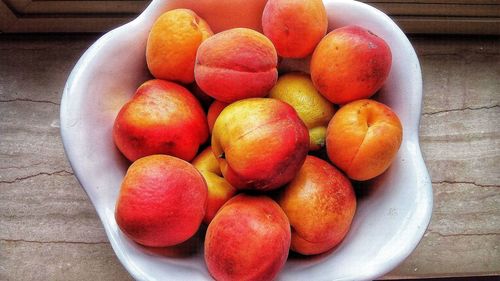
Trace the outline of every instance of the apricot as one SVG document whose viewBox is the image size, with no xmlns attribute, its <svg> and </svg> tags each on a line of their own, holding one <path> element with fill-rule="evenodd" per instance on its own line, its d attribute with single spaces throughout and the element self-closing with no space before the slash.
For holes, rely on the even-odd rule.
<svg viewBox="0 0 500 281">
<path fill-rule="evenodd" d="M 226 103 L 215 100 L 210 106 L 207 113 L 207 119 L 209 127 L 210 132 L 212 132 L 215 122 L 220 113 L 228 104 L 229 103 Z"/>
<path fill-rule="evenodd" d="M 302 164 L 309 149 L 309 135 L 306 127 L 293 108 L 288 104 L 279 100 L 266 98 L 254 98 L 237 101 L 227 106 L 220 114 L 215 123 L 212 134 L 212 149 L 219 162 L 220 168 L 226 180 L 239 190 L 244 189 L 263 191 L 275 189 L 292 180 Z"/>
<path fill-rule="evenodd" d="M 282 269 L 287 259 L 290 245 L 290 225 L 284 212 L 275 201 L 265 196 L 252 196 L 241 194 L 229 200 L 217 214 L 208 227 L 205 239 L 204 252 L 206 264 L 210 273 L 218 281 L 228 280 L 265 281 L 274 279 Z"/>
<path fill-rule="evenodd" d="M 222 176 L 217 159 L 215 157 L 210 146 L 202 151 L 192 162 L 193 166 L 200 171 L 207 184 L 208 190 L 207 205 L 205 215 L 203 219 L 203 223 L 209 224 L 223 204 L 235 195 L 237 190 L 226 180 Z"/>
<path fill-rule="evenodd" d="M 349 179 L 338 170 L 327 162 L 313 156 L 307 156 L 306 160 L 294 179 L 285 187 L 279 197 L 278 202 L 288 217 L 292 228 L 291 245 L 292 250 L 304 255 L 320 254 L 329 250 L 338 245 L 347 234 L 354 216 L 356 208 L 356 199 L 354 191 Z"/>
<path fill-rule="evenodd" d="M 397 115 L 387 106 L 373 100 L 365 99 L 349 103 L 341 107 L 334 116 L 328 125 L 326 139 L 326 146 L 329 159 L 339 168 L 345 172 L 349 178 L 360 181 L 371 179 L 381 174 L 390 166 L 398 151 L 402 141 L 403 128 Z"/>
<path fill-rule="evenodd" d="M 175 156 L 188 161 L 194 158 L 200 145 L 204 143 L 209 136 L 207 120 L 204 112 L 199 102 L 190 92 L 180 85 L 171 82 L 160 80 L 150 80 L 140 86 L 131 100 L 122 107 L 115 120 L 113 128 L 113 138 L 116 145 L 126 158 L 133 161 L 148 155 L 159 154 L 166 154 Z"/>
<path fill-rule="evenodd" d="M 196 82 L 203 91 L 217 100 L 228 103 L 245 98 L 258 97 L 264 97 L 267 93 L 275 84 L 278 76 L 277 67 L 277 56 L 276 51 L 271 41 L 262 34 L 256 31 L 245 28 L 235 28 L 216 34 L 205 41 L 199 46 L 194 70 Z"/>
<path fill-rule="evenodd" d="M 151 155 L 135 161 L 129 168 L 122 183 L 116 206 L 115 214 L 116 222 L 125 235 L 139 244 L 152 247 L 162 247 L 175 245 L 184 242 L 194 235 L 198 229 L 204 216 L 207 197 L 207 188 L 204 180 L 200 173 L 189 163 L 175 157 L 164 155 Z"/>
<path fill-rule="evenodd" d="M 311 77 L 314 84 L 321 94 L 334 103 L 339 104 L 343 104 L 360 99 L 369 98 L 379 90 L 385 82 L 389 74 L 392 62 L 392 58 L 391 51 L 387 43 L 381 38 L 364 28 L 352 25 L 336 29 L 327 34 L 320 42 L 317 46 L 312 56 L 310 66 Z"/>
<path fill-rule="evenodd" d="M 328 24 L 327 14 L 324 6 L 322 0 L 269 0 L 264 9 L 262 19 L 263 32 L 274 44 L 279 55 L 286 58 L 303 58 L 311 54 L 316 46 L 325 35 L 327 30 Z"/>
<path fill-rule="evenodd" d="M 146 59 L 148 67 L 151 73 L 155 78 L 179 82 L 187 84 L 194 81 L 194 67 L 197 49 L 201 43 L 213 34 L 207 23 L 191 10 L 185 9 L 175 9 L 162 14 L 155 22 L 149 34 L 146 50 Z"/>
<path fill-rule="evenodd" d="M 326 128 L 330 120 L 333 116 L 335 112 L 333 105 L 316 90 L 309 76 L 304 73 L 295 72 L 285 74 L 280 76 L 276 84 L 271 90 L 269 94 L 270 98 L 278 99 L 291 105 L 296 111 L 309 130 L 310 142 L 310 150 L 314 151 L 323 148 L 325 143 Z"/>
</svg>

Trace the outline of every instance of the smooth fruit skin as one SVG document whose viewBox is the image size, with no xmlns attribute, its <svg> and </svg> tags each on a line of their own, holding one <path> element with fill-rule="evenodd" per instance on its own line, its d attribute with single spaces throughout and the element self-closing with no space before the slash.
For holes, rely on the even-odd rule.
<svg viewBox="0 0 500 281">
<path fill-rule="evenodd" d="M 321 0 L 269 0 L 264 9 L 262 19 L 263 32 L 274 44 L 279 55 L 286 58 L 303 58 L 311 54 L 314 50 L 316 46 L 325 35 L 328 27 L 328 22 L 326 10 Z"/>
<path fill-rule="evenodd" d="M 275 99 L 263 98 L 254 98 L 239 101 L 231 104 L 222 111 L 215 123 L 212 136 L 212 149 L 214 154 L 218 159 L 222 173 L 227 181 L 238 189 L 246 189 L 264 191 L 275 189 L 293 179 L 303 162 L 309 149 L 309 139 L 308 130 L 293 108 L 286 103 Z"/>
<path fill-rule="evenodd" d="M 119 150 L 132 162 L 144 156 L 156 154 L 168 154 L 189 161 L 195 156 L 199 146 L 205 142 L 209 135 L 207 122 L 205 114 L 198 100 L 187 90 L 183 87 L 171 82 L 160 80 L 150 80 L 141 85 L 131 100 L 123 106 L 116 117 L 113 129 L 113 135 L 114 141 Z"/>
<path fill-rule="evenodd" d="M 229 104 L 215 100 L 210 106 L 207 113 L 207 118 L 210 132 L 212 132 L 215 121 L 224 108 Z"/>
<path fill-rule="evenodd" d="M 223 204 L 235 195 L 237 190 L 226 180 L 222 176 L 217 159 L 215 157 L 210 146 L 209 146 L 200 153 L 192 162 L 193 166 L 200 171 L 207 184 L 208 190 L 207 205 L 205 215 L 202 221 L 206 224 L 209 224 Z"/>
<path fill-rule="evenodd" d="M 278 202 L 283 209 L 290 221 L 292 229 L 291 249 L 296 252 L 305 255 L 319 254 L 327 251 L 338 245 L 347 234 L 354 216 L 356 208 L 356 197 L 352 186 L 348 178 L 333 166 L 327 162 L 313 156 L 308 156 L 295 178 L 283 190 L 279 197 Z"/>
<path fill-rule="evenodd" d="M 387 43 L 381 38 L 362 27 L 352 25 L 339 28 L 332 31 L 325 36 L 317 46 L 312 56 L 310 66 L 311 76 L 314 84 L 321 94 L 335 104 L 344 104 L 355 100 L 368 98 L 377 92 L 385 82 L 389 74 L 392 62 L 392 58 L 391 51 Z"/>
<path fill-rule="evenodd" d="M 196 82 L 205 93 L 217 100 L 228 103 L 247 98 L 258 97 L 264 97 L 267 93 L 275 84 L 278 76 L 277 67 L 277 53 L 271 41 L 261 33 L 247 28 L 235 28 L 217 34 L 211 37 L 202 43 L 198 50 L 194 72 Z"/>
<path fill-rule="evenodd" d="M 205 21 L 192 11 L 187 9 L 175 9 L 162 14 L 155 22 L 149 34 L 146 50 L 146 59 L 148 67 L 154 78 L 180 82 L 186 84 L 194 81 L 194 67 L 197 50 L 201 43 L 213 34 L 213 32 Z"/>
<path fill-rule="evenodd" d="M 211 146 L 210 146 L 206 148 L 195 157 L 192 161 L 193 166 L 200 171 L 203 170 L 211 172 L 221 176 L 222 174 L 220 170 L 219 164 L 218 161 L 214 155 Z"/>
<path fill-rule="evenodd" d="M 276 84 L 269 93 L 269 97 L 283 101 L 291 105 L 296 111 L 309 130 L 310 142 L 310 151 L 318 150 L 325 146 L 326 127 L 333 116 L 335 112 L 334 106 L 316 90 L 309 76 L 304 73 L 294 72 L 281 75 Z"/>
<path fill-rule="evenodd" d="M 165 7 L 170 9 L 177 8 L 188 8 L 194 11 L 208 22 L 214 33 L 216 33 L 233 28 L 240 27 L 250 28 L 260 32 L 262 30 L 261 19 L 263 10 L 267 0 L 254 0 L 250 1 L 246 0 L 172 0 L 165 3 Z"/>
<path fill-rule="evenodd" d="M 288 256 L 290 241 L 290 225 L 284 212 L 275 201 L 265 196 L 252 196 L 241 194 L 234 197 L 225 204 L 209 225 L 205 239 L 205 261 L 210 273 L 218 281 L 232 280 L 261 281 L 274 280 L 283 267 Z"/>
<path fill-rule="evenodd" d="M 205 181 L 199 172 L 189 163 L 175 157 L 164 155 L 153 155 L 139 159 L 130 166 L 122 183 L 116 206 L 115 215 L 118 226 L 129 238 L 142 245 L 154 247 L 162 247 L 175 245 L 185 241 L 192 237 L 198 229 L 204 216 L 207 197 L 207 189 Z"/>
<path fill-rule="evenodd" d="M 400 121 L 397 115 L 387 106 L 373 100 L 366 99 L 352 102 L 345 105 L 339 109 L 330 122 L 327 129 L 326 144 L 329 159 L 339 168 L 345 172 L 349 178 L 360 181 L 371 179 L 381 174 L 390 166 L 398 151 L 402 141 L 403 129 Z"/>
</svg>

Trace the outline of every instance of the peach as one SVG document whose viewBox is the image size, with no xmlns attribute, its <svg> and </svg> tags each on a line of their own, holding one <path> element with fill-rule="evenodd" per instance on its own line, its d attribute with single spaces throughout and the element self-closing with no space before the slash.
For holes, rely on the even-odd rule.
<svg viewBox="0 0 500 281">
<path fill-rule="evenodd" d="M 277 67 L 277 56 L 276 51 L 271 41 L 262 34 L 256 31 L 245 28 L 235 28 L 217 34 L 211 37 L 202 43 L 198 50 L 194 72 L 196 82 L 203 91 L 217 100 L 228 103 L 245 98 L 258 97 L 264 97 L 267 93 L 275 84 L 278 76 Z"/>
<path fill-rule="evenodd" d="M 304 255 L 320 254 L 329 250 L 338 245 L 347 234 L 354 216 L 356 208 L 356 199 L 354 191 L 349 179 L 338 170 L 327 162 L 313 156 L 308 156 L 295 178 L 284 189 L 277 200 L 289 219 L 292 228 L 291 245 L 292 250 Z"/>
<path fill-rule="evenodd" d="M 197 49 L 201 43 L 213 34 L 207 23 L 191 10 L 185 9 L 175 9 L 162 14 L 155 22 L 149 34 L 146 50 L 146 59 L 148 67 L 151 73 L 155 78 L 180 82 L 186 84 L 194 81 L 194 67 Z"/>
<path fill-rule="evenodd" d="M 309 135 L 306 127 L 293 108 L 286 103 L 279 100 L 266 98 L 253 98 L 235 102 L 227 106 L 221 113 L 215 123 L 212 134 L 212 149 L 214 154 L 218 159 L 221 170 L 226 180 L 238 189 L 247 189 L 263 191 L 275 189 L 292 180 L 302 164 L 309 149 Z"/>
<path fill-rule="evenodd" d="M 246 0 L 172 0 L 165 4 L 167 8 L 190 8 L 207 21 L 211 28 L 216 33 L 229 29 L 239 27 L 251 28 L 258 31 L 262 31 L 261 19 L 263 10 L 267 0 L 254 0 L 250 1 Z"/>
<path fill-rule="evenodd" d="M 203 223 L 209 224 L 223 204 L 236 194 L 236 189 L 223 178 L 219 166 L 218 162 L 213 153 L 211 147 L 206 147 L 192 162 L 193 166 L 200 171 L 207 184 L 208 190 L 207 205 L 205 215 L 203 219 Z"/>
<path fill-rule="evenodd" d="M 279 55 L 286 58 L 303 58 L 311 54 L 316 46 L 325 35 L 327 30 L 328 24 L 327 14 L 324 6 L 322 0 L 269 0 L 264 9 L 262 19 L 263 32 L 274 44 Z"/>
<path fill-rule="evenodd" d="M 346 26 L 334 30 L 325 36 L 317 46 L 311 58 L 310 69 L 312 79 L 315 86 L 319 91 L 323 95 L 332 102 L 338 104 L 344 104 L 355 100 L 367 98 L 371 96 L 380 89 L 385 82 L 389 74 L 392 62 L 391 50 L 385 41 L 368 30 L 358 26 Z"/>
<path fill-rule="evenodd" d="M 160 80 L 150 80 L 140 86 L 131 100 L 122 107 L 115 120 L 113 130 L 114 142 L 118 148 L 131 162 L 145 156 L 155 154 L 168 154 L 190 161 L 195 156 L 200 145 L 204 143 L 209 135 L 207 122 L 205 114 L 198 100 L 187 90 L 183 87 L 171 82 Z"/>
<path fill-rule="evenodd" d="M 175 245 L 184 242 L 194 235 L 198 229 L 204 216 L 207 196 L 207 188 L 204 180 L 200 173 L 189 163 L 175 157 L 164 155 L 151 155 L 135 161 L 129 168 L 122 183 L 116 206 L 115 215 L 116 221 L 121 230 L 131 239 L 140 244 L 153 247 L 162 247 Z"/>
<path fill-rule="evenodd" d="M 327 129 L 326 142 L 326 146 L 329 159 L 339 168 L 345 172 L 349 178 L 360 181 L 371 179 L 383 173 L 390 165 L 397 153 L 402 141 L 402 125 L 397 115 L 387 106 L 373 100 L 365 99 L 352 102 L 345 105 L 339 109 L 330 122 Z"/>
<path fill-rule="evenodd" d="M 277 203 L 268 197 L 264 196 L 252 196 L 241 194 L 229 200 L 217 214 L 208 227 L 205 239 L 205 261 L 211 275 L 217 280 L 235 280 L 258 281 L 273 280 L 282 269 L 288 256 L 290 241 L 290 225 L 286 216 Z"/>
<path fill-rule="evenodd" d="M 210 106 L 207 113 L 207 119 L 210 132 L 212 132 L 213 128 L 214 125 L 217 118 L 222 111 L 228 104 L 229 103 L 226 103 L 215 100 Z"/>
</svg>

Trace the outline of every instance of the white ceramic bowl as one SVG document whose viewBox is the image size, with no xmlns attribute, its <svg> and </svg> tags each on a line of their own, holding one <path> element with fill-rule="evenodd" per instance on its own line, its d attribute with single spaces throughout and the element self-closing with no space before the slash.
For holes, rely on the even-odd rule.
<svg viewBox="0 0 500 281">
<path fill-rule="evenodd" d="M 350 231 L 342 244 L 326 254 L 311 258 L 289 258 L 278 280 L 368 280 L 382 276 L 392 270 L 410 254 L 422 237 L 430 220 L 432 208 L 432 189 L 429 176 L 422 158 L 418 141 L 418 132 L 422 98 L 422 84 L 420 66 L 414 50 L 405 35 L 387 15 L 365 4 L 347 0 L 324 0 L 329 16 L 329 29 L 351 24 L 356 24 L 367 28 L 386 40 L 392 49 L 393 65 L 388 79 L 378 98 L 396 111 L 403 123 L 404 135 L 402 146 L 391 168 L 364 188 L 368 191 L 359 198 L 357 211 Z M 211 280 L 204 263 L 201 245 L 195 254 L 182 257 L 174 257 L 143 248 L 125 237 L 118 228 L 114 218 L 115 203 L 121 182 L 128 164 L 114 146 L 111 133 L 114 119 L 119 109 L 133 94 L 138 86 L 149 77 L 145 61 L 145 48 L 148 32 L 155 19 L 167 9 L 168 0 L 154 0 L 137 19 L 104 35 L 88 49 L 75 66 L 66 84 L 61 104 L 61 132 L 65 150 L 76 176 L 95 207 L 118 258 L 136 280 Z"/>
</svg>

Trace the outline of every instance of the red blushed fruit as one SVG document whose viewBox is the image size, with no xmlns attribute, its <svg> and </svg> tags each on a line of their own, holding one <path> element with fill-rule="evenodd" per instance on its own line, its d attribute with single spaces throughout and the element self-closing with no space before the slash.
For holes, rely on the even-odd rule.
<svg viewBox="0 0 500 281">
<path fill-rule="evenodd" d="M 273 280 L 283 268 L 288 256 L 291 236 L 289 223 L 285 214 L 278 204 L 268 197 L 264 196 L 252 196 L 240 194 L 229 200 L 217 214 L 208 227 L 205 242 L 205 261 L 211 275 L 217 280 L 235 280 L 258 281 Z"/>
<path fill-rule="evenodd" d="M 174 83 L 162 80 L 150 80 L 141 85 L 131 100 L 122 107 L 115 120 L 113 131 L 114 142 L 118 148 L 131 162 L 145 156 L 156 154 L 166 154 L 175 156 L 187 161 L 193 159 L 200 145 L 204 143 L 209 135 L 207 122 L 205 114 L 198 100 L 187 90 L 183 87 Z"/>
<path fill-rule="evenodd" d="M 391 50 L 385 41 L 368 30 L 358 26 L 346 26 L 334 30 L 326 35 L 317 46 L 312 56 L 310 67 L 312 81 L 320 93 L 333 103 L 340 104 L 344 104 L 348 102 L 369 97 L 379 90 L 385 82 L 389 74 L 392 62 Z"/>
<path fill-rule="evenodd" d="M 224 108 L 229 104 L 225 103 L 215 100 L 210 106 L 207 113 L 207 118 L 210 131 L 211 132 L 212 132 L 215 121 Z"/>
<path fill-rule="evenodd" d="M 306 255 L 319 254 L 331 249 L 340 243 L 350 228 L 356 208 L 356 197 L 352 186 L 347 177 L 327 162 L 309 155 L 295 178 L 283 190 L 278 201 L 289 219 L 292 229 L 291 250 Z"/>
<path fill-rule="evenodd" d="M 139 159 L 130 166 L 122 183 L 115 211 L 115 216 L 118 226 L 129 238 L 142 245 L 154 247 L 162 247 L 175 245 L 183 242 L 193 236 L 198 229 L 204 216 L 207 198 L 207 186 L 201 174 L 189 163 L 175 157 L 164 155 L 153 155 Z"/>
<path fill-rule="evenodd" d="M 278 74 L 277 67 L 277 53 L 271 41 L 261 33 L 250 29 L 242 28 L 235 28 L 217 34 L 204 41 L 198 49 L 194 72 L 196 82 L 204 92 L 217 100 L 228 103 L 247 98 L 258 97 L 264 97 L 277 81 Z"/>
<path fill-rule="evenodd" d="M 217 158 L 224 178 L 237 189 L 247 189 L 261 191 L 266 191 L 278 188 L 293 179 L 303 163 L 309 149 L 309 134 L 307 128 L 292 107 L 288 104 L 279 100 L 266 98 L 253 98 L 235 102 L 227 106 L 220 114 L 215 123 L 212 133 L 212 151 Z"/>
</svg>

